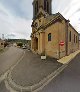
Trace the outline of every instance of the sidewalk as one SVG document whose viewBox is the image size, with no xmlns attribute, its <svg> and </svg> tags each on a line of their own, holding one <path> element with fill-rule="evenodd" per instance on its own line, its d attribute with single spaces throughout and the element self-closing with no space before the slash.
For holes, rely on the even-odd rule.
<svg viewBox="0 0 80 92">
<path fill-rule="evenodd" d="M 80 54 L 80 50 L 77 51 L 73 53 L 68 56 L 66 56 L 62 58 L 60 60 L 56 60 L 59 62 L 63 64 L 68 64 L 79 52 Z"/>
<path fill-rule="evenodd" d="M 12 71 L 8 74 L 7 78 L 7 82 L 8 86 L 9 86 L 15 90 L 17 90 L 19 92 L 33 92 L 33 90 L 35 90 L 40 87 L 47 84 L 44 84 L 49 80 L 51 81 L 54 77 L 58 75 L 67 65 L 67 63 L 73 59 L 80 51 L 78 51 L 74 53 L 59 60 L 58 61 L 57 63 L 57 59 L 46 58 L 48 59 L 46 60 L 41 60 L 39 55 L 36 55 L 29 51 L 26 51 L 26 55 L 25 53 L 24 57 L 17 66 L 14 67 Z M 64 64 L 61 64 L 62 63 Z"/>
</svg>

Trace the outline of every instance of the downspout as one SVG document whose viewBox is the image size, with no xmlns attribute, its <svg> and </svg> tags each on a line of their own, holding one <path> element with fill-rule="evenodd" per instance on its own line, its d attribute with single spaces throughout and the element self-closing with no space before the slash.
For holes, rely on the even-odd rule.
<svg viewBox="0 0 80 92">
<path fill-rule="evenodd" d="M 68 28 L 69 20 L 66 20 L 65 23 L 65 32 L 66 30 L 65 35 L 65 43 L 66 41 L 65 45 L 66 53 L 66 57 L 68 54 Z"/>
<path fill-rule="evenodd" d="M 59 46 L 60 41 L 59 34 L 60 36 L 59 31 L 59 21 L 58 23 L 58 57 L 60 60 L 60 44 Z"/>
</svg>

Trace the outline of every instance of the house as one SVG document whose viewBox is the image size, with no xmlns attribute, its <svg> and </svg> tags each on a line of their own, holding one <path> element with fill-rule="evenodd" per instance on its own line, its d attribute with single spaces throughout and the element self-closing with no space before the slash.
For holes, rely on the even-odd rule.
<svg viewBox="0 0 80 92">
<path fill-rule="evenodd" d="M 71 53 L 72 53 L 79 49 L 79 37 L 78 33 L 70 23 L 70 21 L 65 19 L 59 12 L 55 14 L 52 14 L 52 0 L 33 0 L 33 19 L 32 26 L 31 41 L 31 50 L 35 53 L 37 53 L 41 55 L 43 53 L 45 53 L 46 56 L 50 56 L 51 57 L 56 58 L 58 59 L 70 54 Z"/>
<path fill-rule="evenodd" d="M 3 49 L 4 47 L 4 42 L 1 38 L 0 40 L 0 49 Z"/>
<path fill-rule="evenodd" d="M 79 50 L 80 48 L 80 33 L 79 35 Z"/>
</svg>

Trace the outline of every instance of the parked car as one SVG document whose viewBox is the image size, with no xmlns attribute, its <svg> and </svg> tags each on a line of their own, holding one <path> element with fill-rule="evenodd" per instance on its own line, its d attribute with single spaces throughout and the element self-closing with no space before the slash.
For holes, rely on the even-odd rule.
<svg viewBox="0 0 80 92">
<path fill-rule="evenodd" d="M 25 46 L 21 47 L 24 49 L 27 49 L 27 47 Z"/>
</svg>

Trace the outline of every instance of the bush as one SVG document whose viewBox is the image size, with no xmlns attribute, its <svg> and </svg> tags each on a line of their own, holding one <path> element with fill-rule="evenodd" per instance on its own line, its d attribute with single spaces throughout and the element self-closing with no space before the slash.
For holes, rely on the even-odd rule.
<svg viewBox="0 0 80 92">
<path fill-rule="evenodd" d="M 0 52 L 3 52 L 5 50 L 1 49 L 0 48 Z"/>
<path fill-rule="evenodd" d="M 18 42 L 17 45 L 18 46 L 22 47 L 23 45 L 23 43 L 22 42 Z"/>
<path fill-rule="evenodd" d="M 8 46 L 9 44 L 10 43 L 6 42 L 4 43 L 4 47 Z"/>
</svg>

